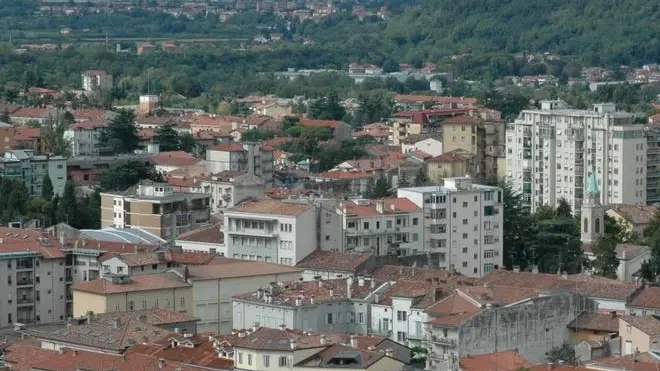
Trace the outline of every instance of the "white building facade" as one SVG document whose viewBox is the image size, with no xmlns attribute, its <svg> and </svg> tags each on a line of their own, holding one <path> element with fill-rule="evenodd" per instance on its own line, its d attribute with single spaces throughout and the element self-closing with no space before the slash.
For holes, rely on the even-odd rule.
<svg viewBox="0 0 660 371">
<path fill-rule="evenodd" d="M 316 209 L 314 205 L 305 204 L 289 203 L 273 200 L 263 200 L 254 202 L 248 202 L 224 212 L 224 222 L 223 229 L 227 250 L 227 256 L 238 259 L 261 261 L 293 266 L 317 248 L 317 224 Z"/>
<path fill-rule="evenodd" d="M 561 199 L 565 199 L 574 210 L 579 210 L 583 201 L 586 180 L 593 168 L 601 191 L 601 203 L 637 204 L 646 202 L 646 139 L 644 135 L 644 125 L 634 124 L 634 115 L 616 111 L 615 105 L 610 103 L 597 104 L 590 110 L 569 109 L 563 101 L 542 101 L 540 110 L 524 110 L 513 123 L 506 124 L 506 177 L 513 187 L 513 191 L 521 194 L 525 203 L 533 211 L 545 204 L 556 207 Z"/>
<path fill-rule="evenodd" d="M 423 210 L 423 231 L 423 252 L 440 253 L 440 263 L 446 268 L 452 269 L 466 276 L 480 277 L 503 266 L 503 223 L 502 188 L 476 184 L 469 177 L 444 179 L 444 186 L 434 186 L 403 188 L 398 189 L 398 197 L 406 197 Z"/>
<path fill-rule="evenodd" d="M 414 255 L 423 251 L 423 214 L 422 209 L 406 198 L 391 198 L 376 200 L 356 200 L 340 204 L 336 211 L 342 218 L 342 224 L 344 232 L 344 244 L 346 251 L 350 251 L 380 255 L 396 254 L 400 256 Z"/>
</svg>

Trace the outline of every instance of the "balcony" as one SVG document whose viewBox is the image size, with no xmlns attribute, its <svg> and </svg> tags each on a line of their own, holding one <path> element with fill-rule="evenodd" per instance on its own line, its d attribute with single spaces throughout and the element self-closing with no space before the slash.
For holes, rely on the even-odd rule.
<svg viewBox="0 0 660 371">
<path fill-rule="evenodd" d="M 26 287 L 33 286 L 34 284 L 34 280 L 32 277 L 26 278 L 17 277 L 16 283 L 16 287 Z"/>
<path fill-rule="evenodd" d="M 456 347 L 456 340 L 454 339 L 446 338 L 433 335 L 431 338 L 432 342 L 439 345 L 447 346 L 452 347 Z"/>
<path fill-rule="evenodd" d="M 29 306 L 33 306 L 35 301 L 34 298 L 29 297 L 25 297 L 17 300 L 17 306 L 20 307 Z"/>
<path fill-rule="evenodd" d="M 223 227 L 223 232 L 231 234 L 235 234 L 251 236 L 268 237 L 277 237 L 277 230 L 270 228 L 259 229 L 247 228 L 239 228 L 228 226 L 230 227 Z"/>
</svg>

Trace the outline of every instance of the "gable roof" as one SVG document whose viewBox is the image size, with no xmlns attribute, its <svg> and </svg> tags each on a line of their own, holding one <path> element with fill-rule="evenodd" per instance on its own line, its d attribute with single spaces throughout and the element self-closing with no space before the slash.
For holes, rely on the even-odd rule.
<svg viewBox="0 0 660 371">
<path fill-rule="evenodd" d="M 619 318 L 616 314 L 608 313 L 596 313 L 584 312 L 569 324 L 567 327 L 578 331 L 583 330 L 596 331 L 614 333 L 618 333 L 619 329 Z"/>
<path fill-rule="evenodd" d="M 301 120 L 299 124 L 304 127 L 321 127 L 325 128 L 336 129 L 340 127 L 345 124 L 341 121 L 335 120 L 323 120 L 303 119 L 305 120 Z"/>
<path fill-rule="evenodd" d="M 334 368 L 339 367 L 332 361 L 336 357 L 346 358 L 347 357 L 354 358 L 357 362 L 356 364 L 348 366 L 341 366 L 341 368 L 350 368 L 367 369 L 383 358 L 387 356 L 383 353 L 375 351 L 363 350 L 338 344 L 334 344 L 329 347 L 297 363 L 297 366 L 301 367 L 312 366 L 322 368 Z"/>
<path fill-rule="evenodd" d="M 346 214 L 355 215 L 362 217 L 371 217 L 381 215 L 392 215 L 398 212 L 406 212 L 410 213 L 417 212 L 421 212 L 421 209 L 415 204 L 407 198 L 382 198 L 384 199 L 370 200 L 365 203 L 350 202 L 346 203 Z M 378 202 L 383 202 L 383 207 L 382 212 L 378 212 Z"/>
<path fill-rule="evenodd" d="M 177 274 L 168 272 L 167 273 L 136 275 L 130 277 L 130 282 L 122 284 L 118 283 L 113 283 L 103 278 L 85 282 L 80 282 L 73 285 L 72 290 L 102 295 L 107 295 L 121 293 L 181 288 L 190 287 L 191 285 L 183 281 Z"/>
<path fill-rule="evenodd" d="M 629 305 L 631 307 L 648 308 L 655 309 L 660 309 L 660 287 L 652 286 L 646 286 L 643 290 L 639 291 L 630 302 Z"/>
<path fill-rule="evenodd" d="M 209 226 L 183 233 L 176 240 L 197 242 L 218 243 L 224 243 L 224 233 L 220 230 L 221 226 L 221 223 L 217 223 Z"/>
<path fill-rule="evenodd" d="M 372 256 L 369 254 L 363 254 L 329 251 L 317 249 L 296 264 L 296 267 L 308 269 L 326 270 L 345 271 L 356 272 L 359 266 L 368 260 Z"/>
<path fill-rule="evenodd" d="M 660 335 L 660 321 L 653 316 L 621 316 L 620 319 L 625 322 L 635 327 L 641 331 L 651 336 Z"/>
<path fill-rule="evenodd" d="M 193 165 L 201 161 L 197 158 L 192 155 L 184 151 L 167 151 L 165 152 L 161 152 L 157 154 L 153 154 L 149 156 L 151 160 L 155 165 L 168 166 L 180 166 L 178 167 Z"/>
</svg>

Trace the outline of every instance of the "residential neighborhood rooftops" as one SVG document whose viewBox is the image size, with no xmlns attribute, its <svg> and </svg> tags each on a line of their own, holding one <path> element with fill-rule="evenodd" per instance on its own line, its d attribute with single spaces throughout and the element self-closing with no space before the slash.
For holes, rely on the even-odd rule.
<svg viewBox="0 0 660 371">
<path fill-rule="evenodd" d="M 660 287 L 652 286 L 646 286 L 644 289 L 639 291 L 632 299 L 629 304 L 630 307 L 660 309 Z"/>
<path fill-rule="evenodd" d="M 356 272 L 357 268 L 369 259 L 372 256 L 368 254 L 346 253 L 317 249 L 295 265 L 299 268 L 325 270 L 348 271 Z"/>
<path fill-rule="evenodd" d="M 40 230 L 0 227 L 0 255 L 5 254 L 14 254 L 18 253 L 31 254 L 40 254 L 44 259 L 63 258 L 64 254 L 61 250 L 62 247 L 61 242 L 51 236 L 45 235 Z"/>
<path fill-rule="evenodd" d="M 630 222 L 634 225 L 645 225 L 649 223 L 660 209 L 658 206 L 633 205 L 623 204 L 614 204 L 610 206 L 609 210 L 614 212 L 625 218 L 629 218 Z"/>
<path fill-rule="evenodd" d="M 522 369 L 526 369 L 532 365 L 529 362 L 520 356 L 519 352 L 513 350 L 499 352 L 479 355 L 468 355 L 460 358 L 460 369 L 463 371 L 517 371 Z"/>
<path fill-rule="evenodd" d="M 130 277 L 128 283 L 114 283 L 103 278 L 85 282 L 80 282 L 73 285 L 73 290 L 102 295 L 141 291 L 148 291 L 166 289 L 172 289 L 190 287 L 190 284 L 185 282 L 175 273 L 168 272 L 166 273 L 135 275 Z"/>
<path fill-rule="evenodd" d="M 365 350 L 349 347 L 339 344 L 335 344 L 299 362 L 296 366 L 303 367 L 315 367 L 323 369 L 334 368 L 348 368 L 365 369 L 370 367 L 383 358 L 388 356 L 381 352 Z M 344 366 L 340 366 L 346 358 L 351 359 L 352 364 Z"/>
<path fill-rule="evenodd" d="M 295 203 L 266 199 L 264 200 L 244 202 L 238 206 L 237 206 L 230 209 L 225 213 L 234 212 L 277 215 L 288 216 L 297 216 L 313 208 L 315 206 L 308 204 Z"/>
<path fill-rule="evenodd" d="M 241 144 L 237 143 L 223 143 L 212 146 L 208 149 L 214 151 L 233 152 L 244 152 L 245 150 Z"/>
<path fill-rule="evenodd" d="M 18 129 L 17 127 L 16 133 L 13 139 L 19 141 L 24 140 L 29 140 L 35 138 L 39 138 L 41 133 L 40 132 L 40 128 L 23 127 L 19 127 Z"/>
</svg>

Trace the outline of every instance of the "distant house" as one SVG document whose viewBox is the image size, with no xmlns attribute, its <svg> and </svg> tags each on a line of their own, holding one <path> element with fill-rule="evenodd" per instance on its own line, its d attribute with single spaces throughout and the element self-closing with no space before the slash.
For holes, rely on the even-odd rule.
<svg viewBox="0 0 660 371">
<path fill-rule="evenodd" d="M 414 152 L 418 150 L 429 154 L 433 156 L 438 156 L 443 154 L 443 143 L 441 138 L 436 138 L 432 136 L 420 134 L 413 134 L 401 140 L 401 149 L 403 153 Z"/>
<path fill-rule="evenodd" d="M 153 162 L 157 171 L 164 173 L 168 173 L 171 171 L 176 170 L 182 167 L 193 165 L 201 161 L 185 151 L 168 151 L 166 152 L 161 152 L 150 156 L 151 161 Z"/>
<path fill-rule="evenodd" d="M 623 227 L 629 232 L 635 232 L 641 234 L 660 209 L 660 207 L 654 206 L 633 205 L 619 204 L 612 204 L 607 212 L 607 215 L 613 218 Z"/>
<path fill-rule="evenodd" d="M 153 51 L 156 47 L 156 46 L 150 43 L 142 42 L 144 43 L 138 43 L 137 46 L 137 54 L 140 55 Z"/>
</svg>

